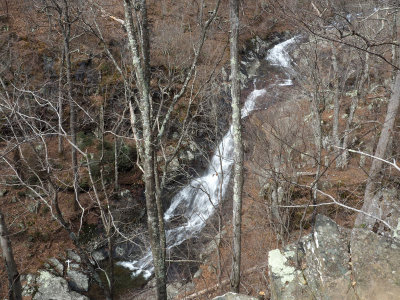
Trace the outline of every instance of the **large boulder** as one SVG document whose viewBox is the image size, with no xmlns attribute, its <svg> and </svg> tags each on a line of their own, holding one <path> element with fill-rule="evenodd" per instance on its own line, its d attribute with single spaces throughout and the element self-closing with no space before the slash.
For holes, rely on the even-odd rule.
<svg viewBox="0 0 400 300">
<path fill-rule="evenodd" d="M 37 274 L 29 274 L 21 276 L 23 288 L 23 295 L 29 297 L 34 300 L 53 300 L 57 299 L 68 300 L 89 300 L 89 298 L 79 293 L 80 292 L 88 292 L 90 283 L 90 277 L 86 273 L 81 257 L 74 250 L 67 250 L 65 255 L 61 255 L 60 258 L 51 258 L 43 264 L 44 269 L 39 270 Z"/>
<path fill-rule="evenodd" d="M 400 243 L 390 238 L 376 235 L 375 233 L 362 229 L 354 229 L 352 233 L 351 246 L 351 253 L 354 281 L 354 287 L 359 299 L 374 299 L 385 300 L 400 299 Z"/>
<path fill-rule="evenodd" d="M 79 271 L 75 270 L 67 270 L 67 275 L 69 279 L 69 283 L 72 289 L 76 291 L 85 292 L 89 291 L 89 277 L 85 274 Z"/>
<path fill-rule="evenodd" d="M 332 220 L 324 216 L 318 215 L 316 221 L 314 233 L 304 237 L 296 244 L 291 244 L 281 251 L 277 249 L 269 252 L 269 273 L 271 285 L 271 300 L 297 300 L 320 299 L 333 300 L 337 299 L 360 300 L 400 299 L 400 245 L 396 240 L 383 237 L 363 229 L 355 229 L 351 231 L 340 227 Z"/>
<path fill-rule="evenodd" d="M 70 290 L 68 283 L 64 278 L 57 276 L 46 270 L 40 271 L 36 281 L 38 288 L 33 300 L 52 300 L 56 299 L 71 300 L 90 300 L 86 296 L 82 295 Z"/>
</svg>

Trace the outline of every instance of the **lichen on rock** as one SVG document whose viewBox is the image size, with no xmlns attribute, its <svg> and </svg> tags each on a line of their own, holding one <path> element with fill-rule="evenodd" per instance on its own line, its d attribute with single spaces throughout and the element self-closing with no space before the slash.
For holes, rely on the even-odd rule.
<svg viewBox="0 0 400 300">
<path fill-rule="evenodd" d="M 289 245 L 281 251 L 277 249 L 269 252 L 269 271 L 271 286 L 271 300 L 304 300 L 313 299 L 334 300 L 338 299 L 355 300 L 367 300 L 400 299 L 400 244 L 396 239 L 380 236 L 365 229 L 353 229 L 353 231 L 339 227 L 333 220 L 321 215 L 317 215 L 314 232 L 302 238 L 298 243 Z"/>
</svg>

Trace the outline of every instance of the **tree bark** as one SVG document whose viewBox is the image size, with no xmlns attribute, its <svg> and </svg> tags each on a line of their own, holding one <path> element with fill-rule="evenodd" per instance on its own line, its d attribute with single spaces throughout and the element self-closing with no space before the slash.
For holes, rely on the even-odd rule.
<svg viewBox="0 0 400 300">
<path fill-rule="evenodd" d="M 317 152 L 315 158 L 316 169 L 315 178 L 311 186 L 310 195 L 312 202 L 314 206 L 313 208 L 312 221 L 313 226 L 315 225 L 315 221 L 317 213 L 317 206 L 316 208 L 317 200 L 317 194 L 318 186 L 320 175 L 321 168 L 322 148 L 322 135 L 321 120 L 320 101 L 318 88 L 317 86 L 312 99 L 311 107 L 313 118 L 313 128 L 315 141 L 316 151 Z"/>
<path fill-rule="evenodd" d="M 118 164 L 120 145 L 119 138 L 120 137 L 116 136 L 114 138 L 114 188 L 115 192 L 118 192 L 119 190 L 119 175 Z"/>
<path fill-rule="evenodd" d="M 22 165 L 22 161 L 20 152 L 20 148 L 18 144 L 18 140 L 16 140 L 17 145 L 16 145 L 14 150 L 13 151 L 13 159 L 15 170 L 17 174 L 18 177 L 22 180 L 24 180 L 24 175 Z"/>
<path fill-rule="evenodd" d="M 65 47 L 63 47 L 61 57 L 60 66 L 59 77 L 59 81 L 58 108 L 58 129 L 59 133 L 58 138 L 58 153 L 61 155 L 64 151 L 63 142 L 62 131 L 62 127 L 63 117 L 62 119 L 63 113 L 63 94 L 62 89 L 63 91 L 62 82 L 63 72 L 64 68 L 65 58 Z"/>
<path fill-rule="evenodd" d="M 10 240 L 8 236 L 8 230 L 6 226 L 4 216 L 0 210 L 0 244 L 5 262 L 6 269 L 8 277 L 9 289 L 8 296 L 10 300 L 22 300 L 22 289 L 20 281 L 20 277 L 17 268 L 14 258 L 11 244 Z"/>
<path fill-rule="evenodd" d="M 340 101 L 340 94 L 339 75 L 337 59 L 337 51 L 336 47 L 332 42 L 332 63 L 334 74 L 334 99 L 333 97 L 334 111 L 333 119 L 332 134 L 333 142 L 334 146 L 339 147 L 340 145 L 339 132 L 338 134 L 339 128 L 339 120 L 340 104 L 339 99 Z M 336 164 L 338 168 L 338 161 L 337 161 Z"/>
<path fill-rule="evenodd" d="M 241 245 L 241 221 L 242 200 L 243 178 L 243 150 L 241 126 L 240 92 L 239 70 L 238 47 L 239 23 L 239 0 L 230 0 L 230 16 L 231 30 L 230 43 L 231 77 L 232 114 L 232 127 L 234 143 L 234 176 L 233 199 L 233 254 L 231 280 L 231 289 L 235 292 L 239 292 L 240 284 Z"/>
<path fill-rule="evenodd" d="M 70 132 L 72 145 L 71 150 L 73 178 L 74 198 L 74 206 L 75 210 L 78 210 L 80 206 L 79 199 L 79 179 L 78 168 L 77 151 L 75 146 L 77 146 L 76 129 L 76 106 L 73 99 L 72 94 L 71 64 L 70 46 L 71 34 L 71 21 L 70 19 L 68 2 L 64 0 L 63 13 L 63 20 L 60 20 L 60 24 L 63 28 L 64 46 L 64 51 L 66 67 L 65 66 L 66 80 L 67 90 L 70 107 Z"/>
<path fill-rule="evenodd" d="M 385 119 L 374 155 L 376 158 L 384 158 L 390 138 L 392 134 L 400 102 L 400 71 L 398 71 L 393 85 L 392 91 L 393 91 L 389 102 Z M 364 198 L 364 204 L 361 210 L 372 215 L 377 218 L 381 218 L 380 202 L 375 201 L 374 196 L 378 178 L 381 171 L 383 162 L 377 159 L 373 159 L 368 178 Z M 355 222 L 355 226 L 365 226 L 371 230 L 375 224 L 376 219 L 366 216 L 365 214 L 359 213 Z"/>
<path fill-rule="evenodd" d="M 156 298 L 162 300 L 167 299 L 165 262 L 161 242 L 159 221 L 164 222 L 158 216 L 157 202 L 154 171 L 154 152 L 151 111 L 150 82 L 149 55 L 149 40 L 147 19 L 146 0 L 140 0 L 141 22 L 141 36 L 139 36 L 141 44 L 138 44 L 138 37 L 139 31 L 135 30 L 132 13 L 132 4 L 131 0 L 124 0 L 125 24 L 127 32 L 129 45 L 131 50 L 132 62 L 135 71 L 137 87 L 140 95 L 139 108 L 140 109 L 143 135 L 144 152 L 142 157 L 144 174 L 148 229 L 153 260 L 156 283 Z M 142 56 L 140 56 L 139 47 L 141 51 Z"/>
</svg>

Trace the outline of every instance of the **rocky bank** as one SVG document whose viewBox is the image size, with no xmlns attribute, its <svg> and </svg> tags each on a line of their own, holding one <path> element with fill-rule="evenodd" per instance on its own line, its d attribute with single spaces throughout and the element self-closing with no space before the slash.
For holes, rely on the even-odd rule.
<svg viewBox="0 0 400 300">
<path fill-rule="evenodd" d="M 301 238 L 297 243 L 291 244 L 282 250 L 277 249 L 270 251 L 268 257 L 269 275 L 271 286 L 271 299 L 276 300 L 342 299 L 355 300 L 385 300 L 400 299 L 400 244 L 397 239 L 381 236 L 362 228 L 346 229 L 339 226 L 333 221 L 327 217 L 318 214 L 316 221 L 314 233 Z"/>
</svg>

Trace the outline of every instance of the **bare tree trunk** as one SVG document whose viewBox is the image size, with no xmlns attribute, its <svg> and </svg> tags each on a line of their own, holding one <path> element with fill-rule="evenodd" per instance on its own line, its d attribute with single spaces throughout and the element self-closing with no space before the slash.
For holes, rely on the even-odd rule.
<svg viewBox="0 0 400 300">
<path fill-rule="evenodd" d="M 113 247 L 113 240 L 111 232 L 110 233 L 111 228 L 107 228 L 108 251 L 109 255 L 109 272 L 110 276 L 109 281 L 110 279 L 109 288 L 109 296 L 111 300 L 113 300 L 114 296 L 114 271 L 114 266 Z"/>
<path fill-rule="evenodd" d="M 58 109 L 58 115 L 59 113 L 58 120 L 58 129 L 59 133 L 58 140 L 58 153 L 61 154 L 64 152 L 63 142 L 62 131 L 62 127 L 63 117 L 62 119 L 63 113 L 63 92 L 62 80 L 65 61 L 65 47 L 63 47 L 62 51 L 60 65 L 59 78 L 59 82 Z"/>
<path fill-rule="evenodd" d="M 64 19 L 65 23 L 64 28 L 64 46 L 66 66 L 65 70 L 66 74 L 67 91 L 69 100 L 70 108 L 70 129 L 71 141 L 73 145 L 71 148 L 72 163 L 73 177 L 74 199 L 74 206 L 75 210 L 78 210 L 80 206 L 79 199 L 79 179 L 78 168 L 77 149 L 73 146 L 77 146 L 76 127 L 76 106 L 73 99 L 72 94 L 71 69 L 70 41 L 71 27 L 71 22 L 70 20 L 68 3 L 64 0 Z"/>
<path fill-rule="evenodd" d="M 114 139 L 114 188 L 115 192 L 119 191 L 119 182 L 118 184 L 119 179 L 118 162 L 120 145 L 118 136 L 115 136 Z"/>
<path fill-rule="evenodd" d="M 154 152 L 151 111 L 150 84 L 149 59 L 149 42 L 147 18 L 146 1 L 140 0 L 141 22 L 141 27 L 140 46 L 137 38 L 139 31 L 135 30 L 132 13 L 132 4 L 131 0 L 124 0 L 125 24 L 128 36 L 128 40 L 131 51 L 132 59 L 132 63 L 135 70 L 137 85 L 140 95 L 140 107 L 144 145 L 143 164 L 145 187 L 145 193 L 147 213 L 147 220 L 156 281 L 156 298 L 162 300 L 167 299 L 165 262 L 160 238 L 159 215 L 157 204 L 154 170 Z M 139 47 L 142 53 L 140 57 Z"/>
<path fill-rule="evenodd" d="M 80 206 L 79 199 L 79 185 L 78 187 L 79 179 L 78 170 L 77 151 L 74 146 L 77 146 L 76 131 L 76 107 L 72 95 L 71 68 L 70 42 L 71 40 L 71 21 L 69 13 L 70 9 L 68 1 L 64 0 L 62 10 L 60 10 L 59 23 L 62 30 L 63 36 L 64 49 L 66 81 L 67 91 L 70 108 L 70 127 L 71 143 L 74 145 L 71 148 L 73 178 L 74 198 L 74 206 L 75 210 L 78 210 Z"/>
<path fill-rule="evenodd" d="M 334 44 L 332 42 L 332 62 L 334 74 L 334 95 L 333 99 L 334 111 L 333 119 L 332 134 L 333 142 L 334 146 L 338 147 L 340 146 L 339 133 L 338 135 L 339 127 L 339 122 L 340 102 L 339 104 L 340 97 L 339 76 L 337 58 L 337 50 Z M 336 164 L 338 167 L 338 160 Z"/>
<path fill-rule="evenodd" d="M 18 176 L 21 180 L 24 180 L 24 174 L 22 170 L 22 166 L 21 161 L 22 163 L 21 157 L 20 148 L 18 144 L 18 140 L 16 141 L 17 145 L 13 152 L 13 160 L 15 169 Z"/>
<path fill-rule="evenodd" d="M 150 93 L 150 41 L 148 28 L 147 9 L 146 0 L 140 0 L 141 26 L 141 41 L 140 43 L 143 60 L 143 64 L 145 84 L 147 91 L 146 93 L 148 98 L 148 108 L 144 108 L 142 112 L 148 111 L 149 119 L 147 134 L 149 137 L 149 144 L 151 144 L 151 151 L 149 148 L 149 154 L 152 155 L 152 161 L 150 162 L 152 165 L 153 181 L 154 195 L 156 203 L 156 210 L 158 218 L 158 227 L 157 225 L 160 251 L 158 261 L 161 276 L 163 277 L 160 281 L 161 286 L 165 285 L 166 289 L 166 269 L 165 263 L 166 255 L 166 241 L 164 221 L 164 212 L 161 197 L 161 188 L 159 183 L 156 154 L 154 147 L 155 142 L 153 142 L 155 138 L 152 127 L 153 118 L 152 107 L 152 103 Z M 143 123 L 143 127 L 148 126 Z M 146 148 L 146 138 L 145 140 L 145 150 Z M 166 290 L 165 291 L 165 297 L 167 297 Z M 164 295 L 160 295 L 160 297 L 164 297 Z"/>
<path fill-rule="evenodd" d="M 392 90 L 393 91 L 389 102 L 386 115 L 374 156 L 378 158 L 384 158 L 390 138 L 392 133 L 400 102 L 400 72 L 398 70 Z M 377 187 L 377 179 L 382 167 L 383 161 L 374 158 L 371 166 L 364 196 L 364 204 L 361 210 L 378 218 L 381 218 L 380 211 L 380 204 L 374 198 L 375 190 Z M 356 226 L 366 225 L 371 230 L 376 221 L 374 218 L 369 217 L 361 213 L 357 217 L 355 223 Z"/>
<path fill-rule="evenodd" d="M 155 158 L 154 161 L 154 174 L 155 178 L 156 194 L 156 202 L 158 214 L 159 223 L 160 237 L 160 245 L 162 252 L 164 262 L 165 262 L 166 256 L 166 239 L 164 221 L 164 216 L 163 211 L 164 213 L 161 197 L 161 187 L 159 178 L 159 174 L 157 166 L 157 162 Z"/>
<path fill-rule="evenodd" d="M 239 23 L 239 0 L 230 0 L 230 14 L 231 30 L 230 43 L 231 65 L 231 85 L 232 107 L 232 127 L 234 142 L 234 176 L 233 199 L 233 254 L 231 280 L 231 289 L 235 292 L 239 292 L 240 284 L 241 245 L 241 221 L 242 200 L 243 178 L 243 150 L 241 126 L 240 92 L 239 70 L 238 47 Z"/>
<path fill-rule="evenodd" d="M 201 27 L 203 25 L 203 21 L 204 9 L 205 3 L 204 5 L 204 0 L 201 0 L 199 6 L 198 19 L 198 23 Z"/>
<path fill-rule="evenodd" d="M 397 11 L 393 13 L 393 17 L 392 38 L 393 42 L 392 49 L 392 64 L 394 64 L 395 65 L 398 60 L 398 52 L 399 52 L 397 48 L 399 48 L 394 44 L 397 44 L 398 40 L 398 23 L 397 19 L 398 17 L 398 13 Z M 395 78 L 396 74 L 396 70 L 393 70 L 393 81 Z"/>
<path fill-rule="evenodd" d="M 358 104 L 360 100 L 364 98 L 366 94 L 366 89 L 363 87 L 368 78 L 369 70 L 369 54 L 370 53 L 366 52 L 364 68 L 363 69 L 363 73 L 360 78 L 357 91 L 357 95 L 352 100 L 350 108 L 349 116 L 347 120 L 346 125 L 343 142 L 342 148 L 344 149 L 340 160 L 340 168 L 346 168 L 348 164 L 349 153 L 347 149 L 349 142 L 350 132 L 352 128 L 351 127 Z"/>
<path fill-rule="evenodd" d="M 105 125 L 104 120 L 104 103 L 102 103 L 99 108 L 99 118 L 98 133 L 97 131 L 98 138 L 104 139 L 103 138 Z"/>
<path fill-rule="evenodd" d="M 10 240 L 8 236 L 8 230 L 6 226 L 4 216 L 0 210 L 0 244 L 5 262 L 6 269 L 8 277 L 9 289 L 8 296 L 10 300 L 22 300 L 22 289 L 20 281 L 20 277 L 17 268 L 14 258 L 11 244 Z"/>
<path fill-rule="evenodd" d="M 316 169 L 315 179 L 311 186 L 311 197 L 313 205 L 312 223 L 315 224 L 315 220 L 317 213 L 317 206 L 316 208 L 317 200 L 317 192 L 320 174 L 321 167 L 322 147 L 322 138 L 321 117 L 321 113 L 319 107 L 320 100 L 318 90 L 316 90 L 312 98 L 312 102 L 311 107 L 313 115 L 313 128 L 317 153 L 316 154 L 315 160 L 317 171 Z"/>
</svg>

